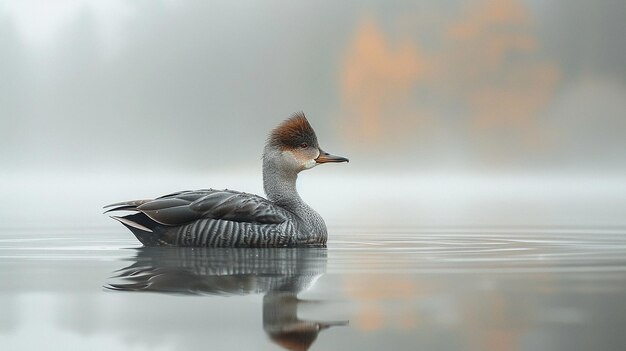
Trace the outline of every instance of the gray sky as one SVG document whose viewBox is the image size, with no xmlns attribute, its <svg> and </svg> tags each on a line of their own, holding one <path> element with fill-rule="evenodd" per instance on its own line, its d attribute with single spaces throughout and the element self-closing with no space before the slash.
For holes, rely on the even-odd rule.
<svg viewBox="0 0 626 351">
<path fill-rule="evenodd" d="M 294 111 L 305 110 L 326 149 L 365 160 L 375 154 L 385 165 L 397 167 L 514 167 L 618 169 L 626 162 L 626 35 L 626 5 L 622 2 L 488 0 L 432 2 L 387 1 L 294 3 L 290 2 L 124 1 L 4 1 L 0 7 L 0 158 L 4 169 L 170 169 L 208 170 L 257 165 L 267 131 Z"/>
</svg>

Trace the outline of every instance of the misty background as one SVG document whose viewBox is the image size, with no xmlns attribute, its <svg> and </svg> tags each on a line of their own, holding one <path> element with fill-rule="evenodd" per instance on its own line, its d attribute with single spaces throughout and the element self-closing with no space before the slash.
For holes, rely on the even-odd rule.
<svg viewBox="0 0 626 351">
<path fill-rule="evenodd" d="M 298 183 L 303 198 L 321 213 L 329 224 L 428 225 L 481 224 L 531 225 L 536 223 L 626 225 L 626 3 L 618 1 L 536 1 L 532 0 L 295 2 L 273 1 L 94 1 L 88 0 L 4 1 L 0 5 L 0 221 L 5 227 L 54 222 L 107 225 L 107 218 L 99 213 L 101 205 L 122 200 L 156 196 L 182 189 L 216 187 L 262 193 L 260 154 L 268 131 L 295 111 L 304 111 L 318 134 L 322 148 L 350 158 L 350 164 L 321 167 L 302 175 Z"/>
</svg>

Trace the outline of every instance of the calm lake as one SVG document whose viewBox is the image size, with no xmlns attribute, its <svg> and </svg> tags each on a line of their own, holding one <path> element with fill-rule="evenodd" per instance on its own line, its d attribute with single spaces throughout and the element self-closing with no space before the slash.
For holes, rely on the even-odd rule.
<svg viewBox="0 0 626 351">
<path fill-rule="evenodd" d="M 147 198 L 178 190 L 228 186 L 252 193 L 262 194 L 260 175 L 251 171 L 240 175 L 200 174 L 193 176 L 91 174 L 46 174 L 46 178 L 27 174 L 0 175 L 0 350 L 378 350 L 565 350 L 626 350 L 626 182 L 624 177 L 499 175 L 467 176 L 403 174 L 338 174 L 329 179 L 327 172 L 312 172 L 298 182 L 302 197 L 323 216 L 329 227 L 328 249 L 225 249 L 141 248 L 139 242 L 121 225 L 101 213 L 103 205 L 126 199 Z"/>
<path fill-rule="evenodd" d="M 626 228 L 617 226 L 607 227 L 331 227 L 328 249 L 222 249 L 140 248 L 137 241 L 121 227 L 108 226 L 84 229 L 4 227 L 0 235 L 0 343 L 2 350 L 444 350 L 624 350 L 626 343 Z"/>
</svg>

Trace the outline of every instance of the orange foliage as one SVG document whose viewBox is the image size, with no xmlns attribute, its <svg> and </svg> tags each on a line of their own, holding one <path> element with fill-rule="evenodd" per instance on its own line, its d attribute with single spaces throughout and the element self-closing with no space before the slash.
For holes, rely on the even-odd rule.
<svg viewBox="0 0 626 351">
<path fill-rule="evenodd" d="M 340 88 L 342 107 L 342 120 L 347 139 L 359 144 L 366 143 L 372 145 L 415 136 L 419 129 L 433 126 L 438 128 L 467 127 L 473 135 L 497 137 L 503 134 L 522 143 L 535 143 L 540 130 L 537 115 L 553 96 L 560 77 L 559 70 L 555 64 L 541 59 L 539 41 L 533 33 L 531 14 L 518 0 L 483 0 L 463 10 L 459 19 L 445 26 L 441 34 L 442 45 L 435 51 L 427 53 L 422 50 L 415 39 L 407 38 L 394 42 L 387 38 L 372 18 L 367 18 L 361 21 L 344 55 L 341 67 Z M 445 110 L 448 106 L 461 106 L 466 123 L 448 127 Z"/>
<path fill-rule="evenodd" d="M 342 97 L 349 110 L 353 120 L 348 121 L 351 126 L 359 126 L 355 129 L 349 128 L 359 137 L 364 137 L 370 140 L 379 140 L 383 135 L 383 119 L 390 105 L 399 104 L 402 100 L 410 98 L 410 90 L 416 81 L 423 79 L 428 69 L 428 61 L 418 54 L 415 44 L 407 40 L 395 45 L 389 44 L 373 20 L 366 19 L 361 24 L 353 41 L 349 47 L 342 66 L 341 89 Z"/>
</svg>

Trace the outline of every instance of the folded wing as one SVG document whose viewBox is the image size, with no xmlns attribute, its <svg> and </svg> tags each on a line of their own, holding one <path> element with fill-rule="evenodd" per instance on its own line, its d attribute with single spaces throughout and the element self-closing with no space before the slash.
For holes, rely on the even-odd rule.
<svg viewBox="0 0 626 351">
<path fill-rule="evenodd" d="M 185 224 L 195 220 L 207 218 L 263 224 L 278 224 L 288 220 L 289 212 L 282 208 L 259 196 L 230 190 L 221 190 L 205 189 L 207 190 L 184 191 L 171 194 L 152 200 L 137 200 L 118 203 L 106 207 L 112 207 L 107 212 L 111 211 L 126 210 L 142 212 L 151 219 L 159 224 L 173 226 Z"/>
</svg>

